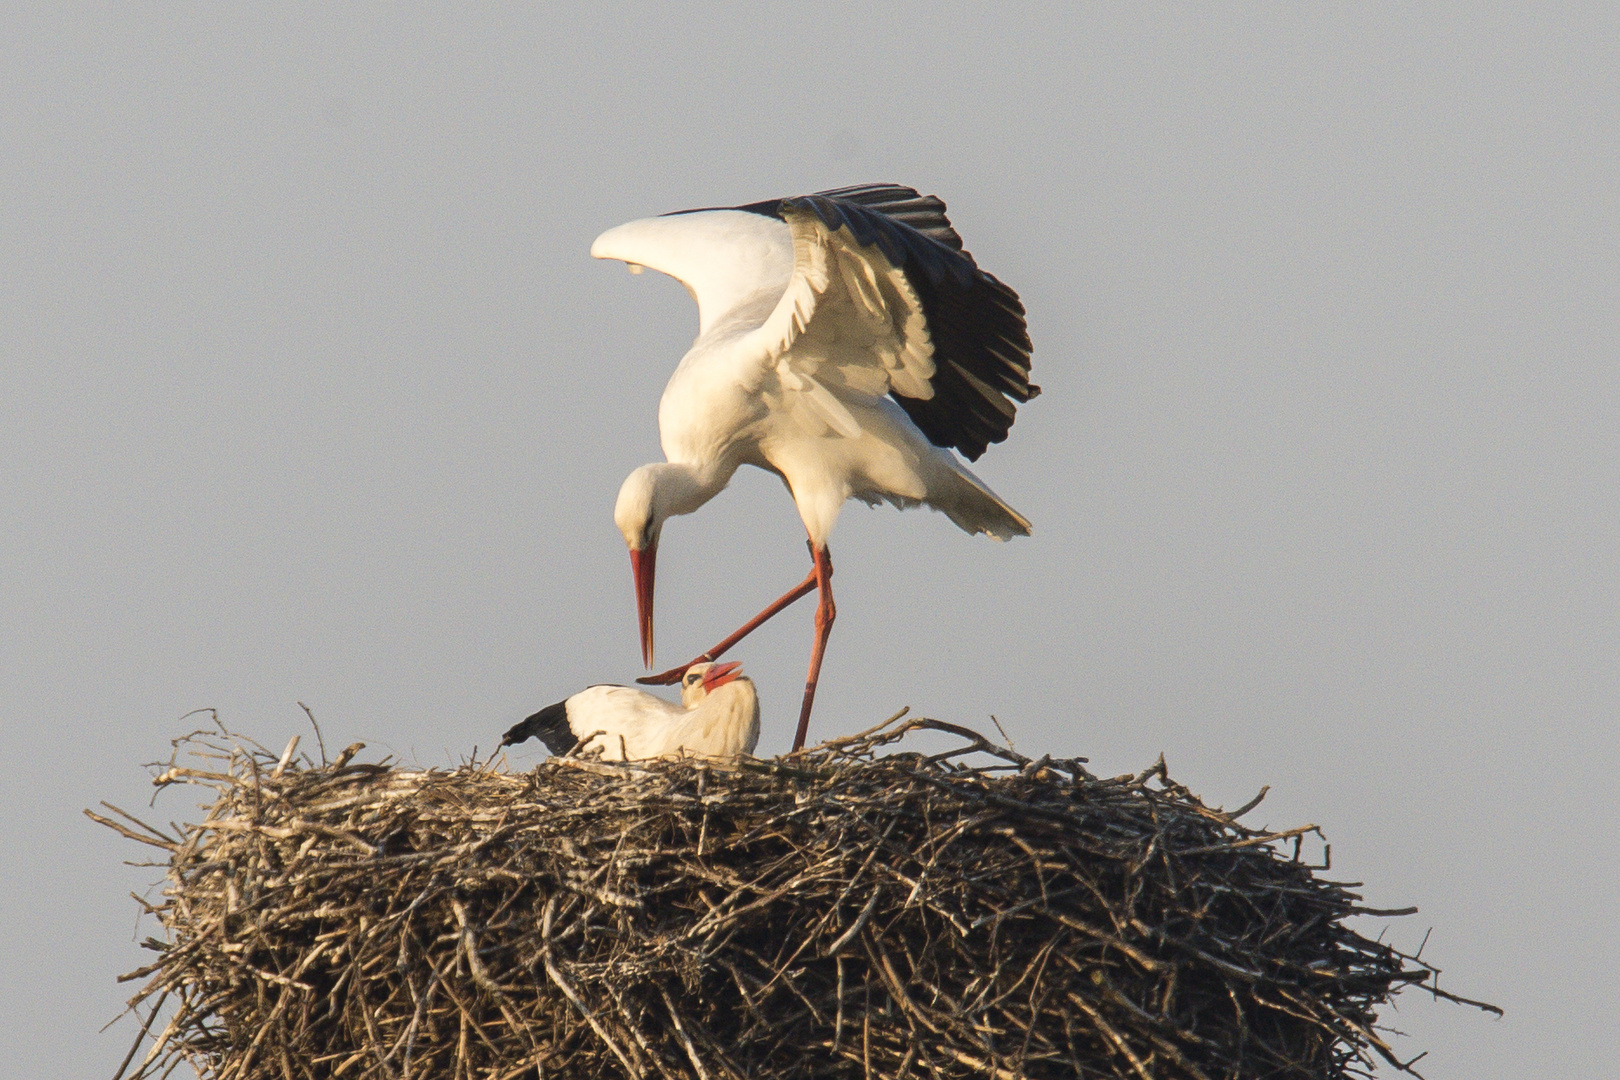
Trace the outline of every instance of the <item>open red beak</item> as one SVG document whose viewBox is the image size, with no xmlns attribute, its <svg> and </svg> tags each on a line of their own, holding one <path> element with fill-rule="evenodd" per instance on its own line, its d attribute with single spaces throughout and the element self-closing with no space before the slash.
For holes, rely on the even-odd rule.
<svg viewBox="0 0 1620 1080">
<path fill-rule="evenodd" d="M 741 661 L 734 661 L 714 665 L 705 674 L 703 681 L 705 692 L 711 692 L 731 681 L 741 674 Z"/>
<path fill-rule="evenodd" d="M 644 665 L 650 668 L 653 664 L 654 644 L 653 604 L 656 556 L 656 541 L 643 549 L 631 548 L 629 552 L 634 576 L 640 639 Z"/>
</svg>

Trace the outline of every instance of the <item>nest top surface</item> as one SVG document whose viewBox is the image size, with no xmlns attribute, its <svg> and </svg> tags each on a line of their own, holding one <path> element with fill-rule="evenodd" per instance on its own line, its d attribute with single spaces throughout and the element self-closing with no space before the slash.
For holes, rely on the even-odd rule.
<svg viewBox="0 0 1620 1080">
<path fill-rule="evenodd" d="M 1376 1056 L 1401 1066 L 1377 1025 L 1377 1009 L 1412 982 L 1441 996 L 1432 967 L 1352 931 L 1344 920 L 1367 912 L 1349 885 L 1327 880 L 1300 858 L 1299 839 L 1315 827 L 1267 833 L 1204 803 L 1169 778 L 1162 763 L 1133 777 L 1094 778 L 1079 760 L 1029 759 L 953 724 L 903 719 L 782 759 L 725 763 L 686 759 L 622 764 L 551 758 L 525 774 L 473 763 L 447 772 L 354 762 L 355 746 L 330 763 L 294 759 L 223 734 L 184 739 L 154 781 L 213 789 L 204 820 L 163 832 L 125 814 L 100 820 L 168 853 L 163 902 L 146 905 L 165 930 L 156 962 L 126 977 L 147 980 L 131 1003 L 146 1023 L 125 1067 L 152 1078 L 184 1061 L 211 1077 L 794 1077 L 1335 1077 L 1368 1074 Z M 926 731 L 954 742 L 935 753 L 912 750 Z"/>
</svg>

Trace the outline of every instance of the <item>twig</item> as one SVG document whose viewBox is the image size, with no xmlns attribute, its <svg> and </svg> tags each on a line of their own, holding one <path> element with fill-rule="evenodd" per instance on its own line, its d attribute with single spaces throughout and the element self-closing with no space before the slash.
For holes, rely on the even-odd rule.
<svg viewBox="0 0 1620 1080">
<path fill-rule="evenodd" d="M 326 765 L 328 760 L 321 731 L 311 709 L 301 701 L 297 701 L 298 705 L 306 714 L 316 734 L 322 765 Z"/>
</svg>

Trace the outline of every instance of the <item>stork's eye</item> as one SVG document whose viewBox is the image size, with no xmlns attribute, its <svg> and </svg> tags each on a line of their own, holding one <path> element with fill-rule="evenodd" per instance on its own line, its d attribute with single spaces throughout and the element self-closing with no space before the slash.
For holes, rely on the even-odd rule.
<svg viewBox="0 0 1620 1080">
<path fill-rule="evenodd" d="M 684 684 L 688 686 L 696 685 L 701 680 L 701 675 L 697 673 L 689 673 L 684 678 Z"/>
</svg>

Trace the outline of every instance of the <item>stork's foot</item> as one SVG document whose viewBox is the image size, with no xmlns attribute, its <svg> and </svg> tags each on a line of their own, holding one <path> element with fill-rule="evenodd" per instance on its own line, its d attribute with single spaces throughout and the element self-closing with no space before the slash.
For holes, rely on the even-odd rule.
<svg viewBox="0 0 1620 1080">
<path fill-rule="evenodd" d="M 637 683 L 647 685 L 672 685 L 681 681 L 688 670 L 697 664 L 712 661 L 713 657 L 708 654 L 704 654 L 687 663 L 658 674 L 641 677 L 636 680 Z"/>
</svg>

